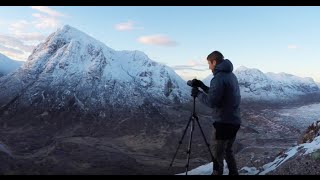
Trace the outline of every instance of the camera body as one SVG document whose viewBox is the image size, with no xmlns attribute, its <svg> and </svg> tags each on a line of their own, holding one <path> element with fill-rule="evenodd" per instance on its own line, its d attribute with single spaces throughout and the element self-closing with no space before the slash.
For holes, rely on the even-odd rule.
<svg viewBox="0 0 320 180">
<path fill-rule="evenodd" d="M 189 85 L 189 86 L 197 88 L 200 87 L 200 84 L 199 84 L 197 79 L 192 79 L 194 80 L 189 80 L 187 81 L 187 85 Z"/>
</svg>

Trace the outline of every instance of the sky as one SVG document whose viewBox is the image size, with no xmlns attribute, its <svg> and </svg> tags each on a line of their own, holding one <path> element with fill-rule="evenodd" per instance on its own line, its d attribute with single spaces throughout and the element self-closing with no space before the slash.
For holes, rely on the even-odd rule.
<svg viewBox="0 0 320 180">
<path fill-rule="evenodd" d="M 80 30 L 99 40 L 111 48 L 117 50 L 140 50 L 147 54 L 150 59 L 168 66 L 174 69 L 176 73 L 186 80 L 194 78 L 203 79 L 212 73 L 208 68 L 206 57 L 213 51 L 218 50 L 233 63 L 235 69 L 242 65 L 251 68 L 256 68 L 264 72 L 283 72 L 303 77 L 311 77 L 318 82 L 320 82 L 320 29 L 320 7 L 303 6 L 165 6 L 27 6 L 0 6 L 0 52 L 16 60 L 26 60 L 36 45 L 44 41 L 46 37 L 61 27 L 67 24 Z"/>
</svg>

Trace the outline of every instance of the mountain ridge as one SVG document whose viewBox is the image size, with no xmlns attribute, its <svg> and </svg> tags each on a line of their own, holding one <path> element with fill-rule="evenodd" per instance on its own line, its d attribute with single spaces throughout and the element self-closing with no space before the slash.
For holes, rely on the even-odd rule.
<svg viewBox="0 0 320 180">
<path fill-rule="evenodd" d="M 283 73 L 271 73 L 273 72 L 264 73 L 258 69 L 254 68 L 248 68 L 244 66 L 241 66 L 234 71 L 233 71 L 238 79 L 239 84 L 242 98 L 245 100 L 256 101 L 279 101 L 296 99 L 297 97 L 320 92 L 320 88 L 313 79 L 308 77 L 304 78 L 282 72 Z M 203 79 L 203 82 L 208 86 L 210 82 L 214 75 L 210 75 Z"/>
</svg>

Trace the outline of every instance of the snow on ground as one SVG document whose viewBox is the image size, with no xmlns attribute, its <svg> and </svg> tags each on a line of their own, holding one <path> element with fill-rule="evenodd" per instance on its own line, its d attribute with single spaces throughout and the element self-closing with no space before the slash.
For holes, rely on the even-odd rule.
<svg viewBox="0 0 320 180">
<path fill-rule="evenodd" d="M 306 155 L 316 151 L 320 149 L 320 136 L 317 136 L 312 142 L 308 143 L 301 144 L 288 149 L 288 150 L 281 155 L 275 158 L 275 160 L 271 162 L 266 164 L 259 168 L 258 169 L 254 167 L 243 167 L 239 170 L 239 174 L 242 175 L 265 175 L 270 172 L 276 169 L 282 164 L 294 156 L 298 154 L 299 155 Z M 208 163 L 208 164 L 203 165 L 189 171 L 187 175 L 210 175 L 212 172 L 212 163 Z M 224 171 L 224 175 L 228 175 L 228 170 L 226 164 L 226 162 L 223 163 L 225 164 Z M 176 174 L 179 175 L 185 175 L 185 171 L 184 173 Z"/>
</svg>

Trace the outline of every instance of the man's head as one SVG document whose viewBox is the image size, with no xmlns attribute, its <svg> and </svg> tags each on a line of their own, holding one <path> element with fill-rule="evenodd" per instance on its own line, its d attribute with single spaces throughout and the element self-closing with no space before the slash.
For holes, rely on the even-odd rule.
<svg viewBox="0 0 320 180">
<path fill-rule="evenodd" d="M 224 56 L 218 51 L 214 51 L 207 56 L 207 60 L 209 65 L 209 70 L 210 68 L 213 72 L 216 66 L 217 65 L 221 63 L 224 59 Z"/>
</svg>

